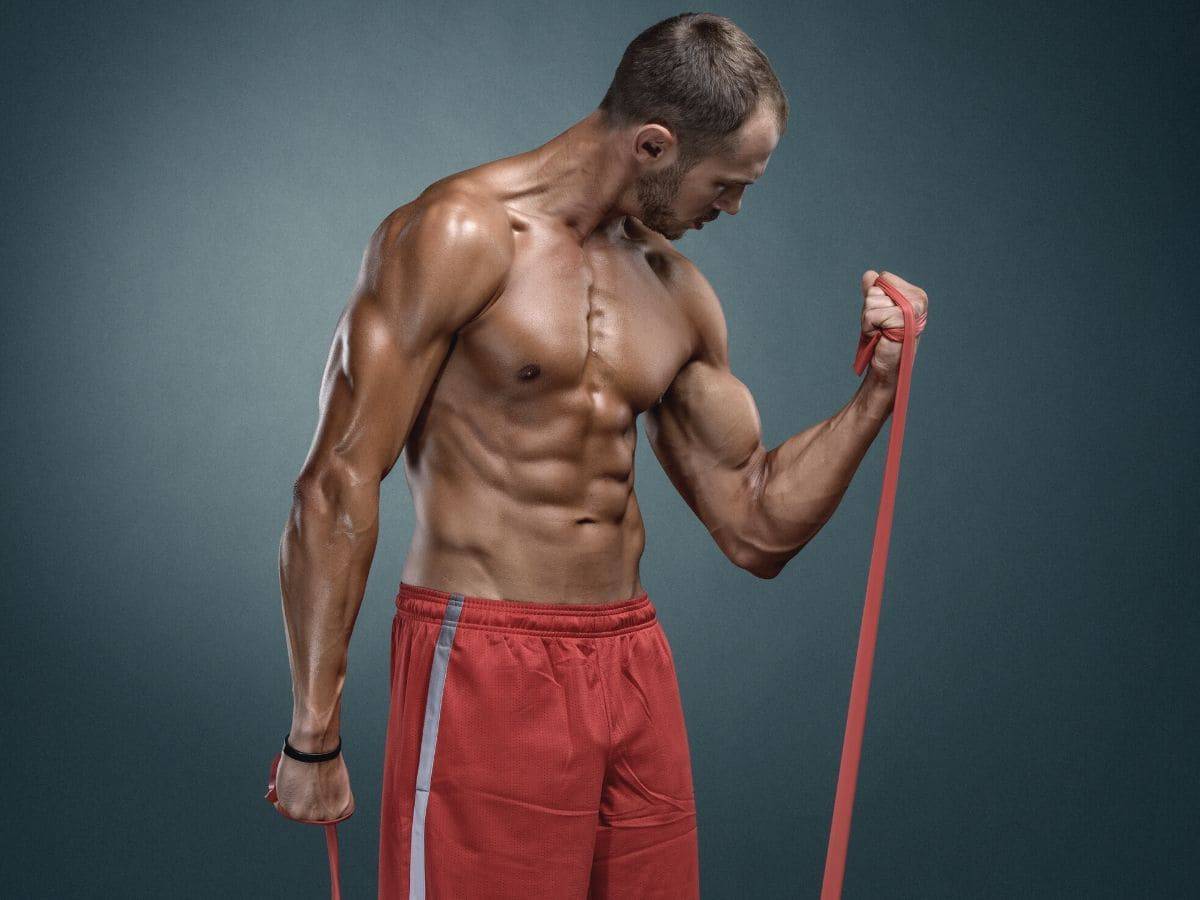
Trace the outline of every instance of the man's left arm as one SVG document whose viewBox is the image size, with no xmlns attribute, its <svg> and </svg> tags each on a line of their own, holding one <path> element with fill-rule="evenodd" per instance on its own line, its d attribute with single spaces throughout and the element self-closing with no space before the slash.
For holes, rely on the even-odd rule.
<svg viewBox="0 0 1200 900">
<path fill-rule="evenodd" d="M 729 370 L 726 322 L 719 302 L 709 283 L 690 261 L 683 260 L 676 281 L 695 322 L 696 346 L 691 359 L 681 368 L 666 393 L 646 414 L 646 431 L 652 448 L 674 486 L 711 533 L 720 550 L 736 565 L 762 578 L 772 578 L 815 536 L 836 510 L 864 456 L 890 414 L 895 396 L 895 372 L 872 363 L 851 400 L 830 418 L 809 427 L 769 451 L 762 445 L 761 421 L 750 390 Z M 876 273 L 868 271 L 863 278 L 864 307 L 863 328 L 893 327 L 879 299 L 868 291 Z M 884 273 L 893 284 L 901 280 Z"/>
</svg>

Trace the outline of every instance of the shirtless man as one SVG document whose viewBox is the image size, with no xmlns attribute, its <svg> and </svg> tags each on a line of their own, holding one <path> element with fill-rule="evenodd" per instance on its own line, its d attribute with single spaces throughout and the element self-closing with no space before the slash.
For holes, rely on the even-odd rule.
<svg viewBox="0 0 1200 900">
<path fill-rule="evenodd" d="M 540 147 L 444 178 L 386 217 L 370 239 L 355 290 L 337 326 L 320 393 L 320 417 L 281 543 L 280 576 L 295 703 L 288 743 L 303 755 L 340 748 L 340 704 L 350 640 L 376 545 L 380 485 L 403 452 L 417 519 L 393 623 L 392 688 L 380 841 L 379 897 L 508 898 L 695 898 L 698 894 L 697 841 L 689 756 L 671 655 L 638 574 L 645 536 L 633 483 L 636 418 L 644 412 L 650 444 L 673 483 L 734 565 L 770 579 L 828 522 L 893 405 L 901 344 L 881 339 L 858 391 L 840 411 L 768 451 L 751 393 L 730 371 L 723 311 L 707 280 L 671 242 L 740 206 L 745 189 L 762 175 L 787 123 L 787 101 L 765 57 L 733 22 L 710 14 L 684 14 L 654 25 L 630 44 L 600 107 Z M 343 755 L 315 763 L 284 756 L 278 768 L 278 809 L 310 823 L 341 817 L 354 805 Z M 904 325 L 900 310 L 874 284 L 877 272 L 863 274 L 863 333 Z M 925 292 L 891 273 L 883 273 L 924 313 Z"/>
</svg>

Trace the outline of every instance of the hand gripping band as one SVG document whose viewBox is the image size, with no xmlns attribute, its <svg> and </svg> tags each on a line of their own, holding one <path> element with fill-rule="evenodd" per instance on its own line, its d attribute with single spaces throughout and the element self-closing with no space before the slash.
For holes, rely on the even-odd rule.
<svg viewBox="0 0 1200 900">
<path fill-rule="evenodd" d="M 279 804 L 276 786 L 278 766 L 284 754 L 303 762 L 323 762 L 334 758 L 341 753 L 342 745 L 340 736 L 336 749 L 325 753 L 311 754 L 296 750 L 288 741 L 290 735 L 285 737 L 283 750 L 275 755 L 270 766 L 268 788 L 265 799 L 272 804 L 282 816 L 304 823 L 324 826 L 330 874 L 331 896 L 332 900 L 341 900 L 338 838 L 336 825 L 350 817 L 355 811 L 354 805 L 343 815 L 335 819 L 314 821 L 296 819 L 285 812 Z"/>
<path fill-rule="evenodd" d="M 908 302 L 899 290 L 879 276 L 872 286 L 880 286 L 888 296 L 901 306 L 902 311 L 906 311 L 904 328 L 887 328 L 873 332 L 869 337 L 861 332 L 855 359 L 853 364 L 856 374 L 862 375 L 873 354 L 874 348 L 881 336 L 885 337 L 895 342 L 904 342 L 906 331 L 912 331 L 911 316 L 911 306 L 905 306 Z M 920 315 L 915 317 L 915 335 L 919 335 L 924 331 L 927 318 L 927 311 L 923 311 Z M 899 405 L 899 391 L 896 404 Z"/>
<path fill-rule="evenodd" d="M 842 889 L 852 810 L 861 750 L 888 548 L 889 543 L 915 350 L 913 340 L 924 328 L 926 314 L 916 317 L 910 303 L 901 291 L 879 276 L 875 282 L 901 309 L 905 321 L 902 329 L 890 328 L 875 332 L 869 337 L 861 333 L 854 364 L 855 373 L 862 375 L 881 336 L 901 343 L 901 358 L 880 502 L 878 512 L 865 601 L 840 766 L 820 900 L 839 900 Z"/>
</svg>

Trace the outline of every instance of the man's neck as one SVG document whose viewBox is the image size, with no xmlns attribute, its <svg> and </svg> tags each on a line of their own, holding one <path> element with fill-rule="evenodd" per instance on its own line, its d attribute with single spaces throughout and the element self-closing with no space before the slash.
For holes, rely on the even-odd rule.
<svg viewBox="0 0 1200 900">
<path fill-rule="evenodd" d="M 558 220 L 578 235 L 580 242 L 598 229 L 619 228 L 621 220 L 632 212 L 631 202 L 634 198 L 633 177 L 616 145 L 622 136 L 605 128 L 601 113 L 597 110 L 526 155 L 535 187 L 534 192 L 541 195 L 538 204 L 544 214 Z"/>
</svg>

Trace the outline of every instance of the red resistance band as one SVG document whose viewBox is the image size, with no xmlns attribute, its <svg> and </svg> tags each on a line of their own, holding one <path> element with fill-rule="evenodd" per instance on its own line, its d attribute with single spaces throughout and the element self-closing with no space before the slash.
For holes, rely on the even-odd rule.
<svg viewBox="0 0 1200 900">
<path fill-rule="evenodd" d="M 330 820 L 300 820 L 288 815 L 279 804 L 276 788 L 276 776 L 282 753 L 280 752 L 275 755 L 270 768 L 268 788 L 265 798 L 285 817 L 299 822 L 324 826 L 326 838 L 327 853 L 329 862 L 332 900 L 341 900 L 337 824 L 351 816 L 355 810 L 354 806 L 345 816 Z"/>
<path fill-rule="evenodd" d="M 870 337 L 861 333 L 854 364 L 855 374 L 862 375 L 870 361 L 880 336 L 901 343 L 901 359 L 875 534 L 845 733 L 820 900 L 839 900 L 842 890 L 852 811 L 864 730 L 867 704 L 894 507 L 915 348 L 912 340 L 924 330 L 926 313 L 917 318 L 910 303 L 903 293 L 880 276 L 874 282 L 902 309 L 904 328 L 890 328 L 874 332 Z"/>
<path fill-rule="evenodd" d="M 854 362 L 855 374 L 862 375 L 881 336 L 902 343 L 900 369 L 894 406 L 883 484 L 869 574 L 866 600 L 854 674 L 823 885 L 820 900 L 840 900 L 853 802 L 860 756 L 886 560 L 893 513 L 914 353 L 911 343 L 905 340 L 907 334 L 919 335 L 924 329 L 927 314 L 916 317 L 910 303 L 900 291 L 879 276 L 875 282 L 902 310 L 905 327 L 884 329 L 869 336 L 861 334 Z M 324 826 L 330 874 L 332 900 L 341 899 L 337 825 L 354 813 L 335 820 L 305 822 Z M 278 804 L 276 774 L 282 753 L 277 753 L 271 764 L 266 798 L 286 818 L 302 822 L 286 814 Z"/>
</svg>

